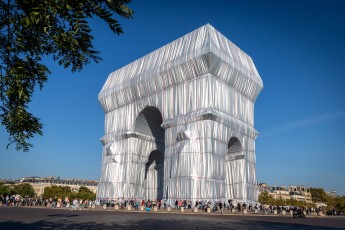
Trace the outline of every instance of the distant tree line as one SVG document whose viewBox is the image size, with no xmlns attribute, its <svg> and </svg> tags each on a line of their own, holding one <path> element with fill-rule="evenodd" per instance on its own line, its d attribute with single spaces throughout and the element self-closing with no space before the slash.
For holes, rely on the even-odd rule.
<svg viewBox="0 0 345 230">
<path fill-rule="evenodd" d="M 329 209 L 333 207 L 334 207 L 338 210 L 345 210 L 345 195 L 341 196 L 333 196 L 329 195 L 325 192 L 323 188 L 311 188 L 310 190 L 313 202 L 321 202 L 327 204 L 327 206 Z"/>
<path fill-rule="evenodd" d="M 35 196 L 35 192 L 33 188 L 30 184 L 24 183 L 25 184 L 11 185 L 6 185 L 0 184 L 0 196 L 4 196 L 4 197 L 8 195 L 10 196 L 13 195 L 17 195 L 17 194 L 23 197 L 33 197 Z"/>
<path fill-rule="evenodd" d="M 325 192 L 323 188 L 310 188 L 311 197 L 313 203 L 308 203 L 304 201 L 299 201 L 295 199 L 289 199 L 285 200 L 280 197 L 276 199 L 266 191 L 264 191 L 260 193 L 258 201 L 263 204 L 282 206 L 295 206 L 308 208 L 312 207 L 316 207 L 316 203 L 324 203 L 327 205 L 327 209 L 332 209 L 330 208 L 334 207 L 338 210 L 345 210 L 345 196 L 333 196 L 329 195 Z"/>
<path fill-rule="evenodd" d="M 44 192 L 41 196 L 46 199 L 53 198 L 62 198 L 68 197 L 72 199 L 77 198 L 77 199 L 90 200 L 95 200 L 96 198 L 96 194 L 86 187 L 85 186 L 81 186 L 78 191 L 79 192 L 73 192 L 69 186 L 60 186 L 52 185 L 54 186 L 45 187 Z M 19 195 L 23 197 L 35 197 L 36 195 L 32 185 L 31 185 L 27 183 L 22 183 L 24 184 L 12 185 L 6 185 L 0 184 L 0 196 L 4 197 L 8 195 L 10 196 L 15 195 Z"/>
<path fill-rule="evenodd" d="M 78 191 L 79 192 L 73 192 L 69 186 L 59 186 L 53 185 L 53 186 L 45 188 L 42 197 L 46 199 L 53 198 L 62 198 L 68 197 L 72 199 L 76 198 L 86 200 L 95 200 L 96 198 L 96 194 L 86 187 L 85 186 L 81 186 Z"/>
</svg>

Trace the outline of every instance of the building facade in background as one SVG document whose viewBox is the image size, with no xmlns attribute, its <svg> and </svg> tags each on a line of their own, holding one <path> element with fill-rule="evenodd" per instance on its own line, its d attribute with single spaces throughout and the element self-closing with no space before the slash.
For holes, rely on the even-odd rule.
<svg viewBox="0 0 345 230">
<path fill-rule="evenodd" d="M 97 199 L 149 199 L 153 200 L 166 199 L 172 204 L 177 200 L 232 200 L 236 202 L 257 202 L 255 142 L 258 133 L 254 127 L 254 103 L 263 86 L 262 81 L 251 58 L 215 29 L 207 24 L 110 74 L 99 95 L 99 100 L 105 112 L 105 134 L 101 139 L 103 146 L 101 176 L 97 192 Z"/>
<path fill-rule="evenodd" d="M 294 199 L 298 201 L 304 201 L 310 203 L 312 203 L 312 198 L 311 194 L 310 189 L 309 187 L 301 186 L 288 186 L 290 187 L 284 186 L 271 186 L 265 183 L 261 183 L 258 185 L 259 191 L 260 192 L 267 191 L 273 198 L 277 199 L 281 199 L 285 200 Z"/>
<path fill-rule="evenodd" d="M 36 194 L 36 196 L 41 196 L 44 192 L 44 188 L 49 187 L 54 185 L 59 186 L 66 186 L 70 187 L 72 192 L 78 192 L 79 188 L 82 186 L 86 187 L 92 191 L 92 192 L 96 193 L 98 182 L 99 181 L 92 180 L 70 179 L 62 179 L 59 177 L 24 177 L 18 182 L 21 183 L 27 183 L 31 185 L 34 189 Z"/>
</svg>

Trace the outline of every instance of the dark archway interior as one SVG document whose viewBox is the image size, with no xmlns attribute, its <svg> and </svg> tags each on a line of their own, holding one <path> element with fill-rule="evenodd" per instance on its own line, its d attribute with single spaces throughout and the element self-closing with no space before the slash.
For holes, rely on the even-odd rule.
<svg viewBox="0 0 345 230">
<path fill-rule="evenodd" d="M 233 137 L 229 140 L 228 145 L 228 149 L 227 153 L 230 154 L 237 154 L 241 153 L 243 149 L 242 150 L 242 145 L 238 138 L 234 137 Z"/>
<path fill-rule="evenodd" d="M 163 199 L 163 194 L 164 174 L 164 154 L 158 150 L 156 150 L 150 153 L 149 159 L 145 166 L 145 182 L 148 178 L 148 174 L 150 173 L 154 173 L 156 181 L 156 183 L 148 183 L 156 190 L 155 195 L 154 197 L 148 197 L 146 198 L 152 199 L 159 200 Z"/>
<path fill-rule="evenodd" d="M 157 140 L 161 142 L 164 142 L 164 133 L 165 131 L 161 126 L 163 120 L 160 112 L 157 108 L 153 107 L 147 107 L 139 114 L 135 122 L 135 126 L 134 131 L 143 134 L 147 135 L 152 136 Z"/>
<path fill-rule="evenodd" d="M 240 176 L 240 171 L 236 170 L 234 168 L 236 160 L 243 159 L 243 155 L 242 154 L 243 150 L 242 145 L 238 138 L 236 137 L 231 137 L 228 143 L 227 154 L 225 154 L 225 160 L 224 158 L 225 168 L 225 197 L 230 200 L 234 198 L 233 196 L 235 191 L 234 192 L 231 188 L 234 183 L 236 183 L 236 179 L 235 181 L 234 178 L 239 178 Z"/>
<path fill-rule="evenodd" d="M 153 107 L 147 107 L 139 114 L 135 122 L 134 131 L 148 136 L 154 137 L 158 149 L 151 152 L 145 165 L 144 186 L 145 193 L 146 199 L 159 200 L 163 198 L 164 169 L 164 165 L 165 137 L 165 130 L 161 126 L 163 121 L 162 116 L 160 112 L 157 108 Z"/>
<path fill-rule="evenodd" d="M 148 162 L 146 163 L 145 174 L 145 180 L 147 177 L 147 172 L 149 167 L 155 162 L 156 167 L 155 167 L 157 170 L 158 166 L 162 166 L 161 164 L 165 163 L 164 162 L 164 155 L 161 151 L 157 150 L 156 150 L 152 152 L 151 152 L 149 156 Z"/>
</svg>

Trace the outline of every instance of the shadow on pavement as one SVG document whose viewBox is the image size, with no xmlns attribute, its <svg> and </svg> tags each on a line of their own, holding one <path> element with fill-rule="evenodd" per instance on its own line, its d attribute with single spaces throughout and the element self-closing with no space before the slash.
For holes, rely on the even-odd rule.
<svg viewBox="0 0 345 230">
<path fill-rule="evenodd" d="M 222 222 L 224 223 L 208 221 L 174 220 L 159 220 L 147 219 L 136 221 L 121 222 L 114 219 L 110 224 L 99 224 L 95 222 L 83 222 L 81 223 L 73 221 L 73 216 L 61 215 L 46 215 L 49 217 L 58 217 L 62 219 L 57 219 L 47 218 L 49 219 L 30 223 L 26 223 L 21 221 L 8 221 L 0 222 L 0 229 L 4 230 L 17 229 L 69 229 L 141 229 L 162 229 L 167 230 L 172 229 L 176 229 L 180 230 L 185 229 L 253 229 L 257 230 L 264 229 L 304 229 L 308 230 L 317 229 L 337 229 L 335 228 L 328 228 L 311 226 L 299 224 L 287 224 L 270 222 L 260 221 L 239 221 L 228 223 Z M 69 219 L 64 219 L 65 217 L 69 217 Z"/>
<path fill-rule="evenodd" d="M 71 217 L 80 216 L 77 214 L 51 214 L 46 216 L 50 217 Z"/>
</svg>

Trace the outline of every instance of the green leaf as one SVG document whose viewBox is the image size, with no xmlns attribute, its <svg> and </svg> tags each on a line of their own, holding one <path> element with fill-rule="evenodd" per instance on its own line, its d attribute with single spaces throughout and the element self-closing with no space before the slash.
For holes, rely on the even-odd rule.
<svg viewBox="0 0 345 230">
<path fill-rule="evenodd" d="M 0 69 L 0 120 L 9 135 L 9 145 L 14 144 L 17 150 L 27 151 L 33 146 L 28 141 L 36 135 L 42 135 L 42 129 L 43 125 L 40 120 L 28 111 L 30 101 L 37 86 L 42 89 L 50 73 L 46 65 L 42 62 L 42 58 L 50 54 L 57 63 L 65 68 L 71 68 L 72 72 L 81 70 L 92 61 L 97 62 L 102 60 L 99 56 L 99 52 L 93 47 L 93 38 L 88 20 L 96 16 L 102 21 L 107 24 L 114 33 L 119 34 L 123 32 L 121 26 L 115 18 L 117 15 L 127 19 L 134 13 L 126 5 L 131 1 L 115 1 L 103 0 L 91 1 L 87 0 L 61 1 L 44 0 L 40 1 L 6 1 L 0 0 L 0 58 L 1 62 Z"/>
</svg>

